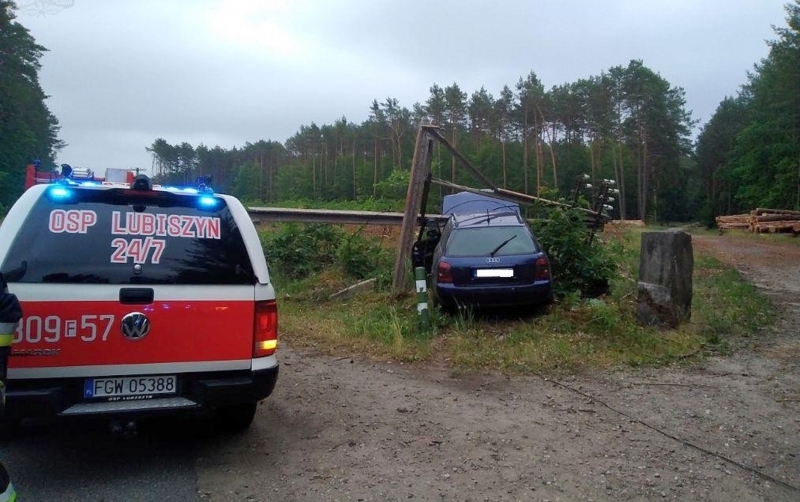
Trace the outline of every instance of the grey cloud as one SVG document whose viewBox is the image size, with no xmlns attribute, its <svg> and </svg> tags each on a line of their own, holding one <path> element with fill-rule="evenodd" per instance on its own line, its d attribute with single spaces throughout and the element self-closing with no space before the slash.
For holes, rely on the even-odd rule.
<svg viewBox="0 0 800 502">
<path fill-rule="evenodd" d="M 505 1 L 439 0 L 430 2 L 293 0 L 266 2 L 75 0 L 74 6 L 49 17 L 20 14 L 19 19 L 49 51 L 42 61 L 41 79 L 49 105 L 62 124 L 61 137 L 69 143 L 58 161 L 100 168 L 150 164 L 145 148 L 155 139 L 230 147 L 262 139 L 284 141 L 306 123 L 326 124 L 344 116 L 357 123 L 366 120 L 372 99 L 397 98 L 404 107 L 427 100 L 430 84 L 448 85 L 455 82 L 469 95 L 483 86 L 497 97 L 504 84 L 511 86 L 533 69 L 547 88 L 594 75 L 615 65 L 626 65 L 630 59 L 641 59 L 675 86 L 686 89 L 687 105 L 696 119 L 707 120 L 723 97 L 736 93 L 754 63 L 767 54 L 765 39 L 774 38 L 770 24 L 784 25 L 783 0 L 677 0 L 653 2 L 634 0 L 509 0 Z M 289 50 L 297 49 L 297 57 L 233 38 L 222 38 L 208 26 L 209 16 L 239 13 L 259 37 L 271 26 L 289 36 Z"/>
</svg>

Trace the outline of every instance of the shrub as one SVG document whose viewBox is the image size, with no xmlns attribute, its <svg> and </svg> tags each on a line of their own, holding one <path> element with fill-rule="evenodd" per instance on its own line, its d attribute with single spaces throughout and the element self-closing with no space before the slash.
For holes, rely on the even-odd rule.
<svg viewBox="0 0 800 502">
<path fill-rule="evenodd" d="M 376 276 L 388 264 L 378 240 L 365 238 L 360 230 L 352 234 L 341 239 L 337 252 L 338 263 L 346 274 L 360 279 Z"/>
<path fill-rule="evenodd" d="M 379 241 L 366 238 L 360 230 L 352 234 L 348 234 L 340 228 L 325 224 L 310 224 L 304 225 L 289 223 L 278 227 L 275 231 L 267 232 L 261 235 L 262 246 L 271 270 L 281 277 L 291 281 L 299 280 L 331 267 L 338 267 L 349 276 L 361 279 L 368 277 L 381 277 L 385 270 L 391 270 L 389 254 L 382 249 Z"/>
<path fill-rule="evenodd" d="M 375 189 L 378 196 L 383 198 L 403 200 L 406 196 L 410 180 L 410 171 L 397 169 L 393 169 L 389 177 L 384 180 L 379 182 L 375 185 Z"/>
<path fill-rule="evenodd" d="M 610 253 L 595 240 L 591 244 L 589 240 L 590 234 L 583 220 L 584 213 L 577 209 L 554 209 L 549 212 L 548 218 L 537 220 L 532 224 L 535 234 L 547 253 L 550 259 L 554 282 L 554 290 L 557 295 L 563 296 L 573 291 L 578 291 L 584 296 L 597 296 L 607 291 L 609 280 L 617 267 Z"/>
<path fill-rule="evenodd" d="M 262 246 L 268 262 L 272 268 L 285 277 L 292 280 L 301 279 L 319 271 L 335 262 L 337 257 L 337 251 L 343 232 L 335 226 L 320 224 L 301 225 L 290 223 L 281 226 L 274 232 L 265 233 L 261 235 Z"/>
</svg>

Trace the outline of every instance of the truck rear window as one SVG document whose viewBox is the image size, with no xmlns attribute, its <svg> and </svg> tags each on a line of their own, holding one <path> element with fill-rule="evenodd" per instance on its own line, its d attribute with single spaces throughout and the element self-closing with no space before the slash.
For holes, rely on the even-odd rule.
<svg viewBox="0 0 800 502">
<path fill-rule="evenodd" d="M 68 202 L 44 195 L 37 201 L 11 246 L 0 270 L 10 282 L 37 283 L 160 284 L 195 285 L 204 284 L 253 284 L 255 280 L 251 263 L 238 227 L 224 200 L 220 198 L 204 199 L 211 203 L 204 207 L 199 196 L 156 192 L 150 194 L 123 189 L 100 190 L 73 189 Z"/>
</svg>

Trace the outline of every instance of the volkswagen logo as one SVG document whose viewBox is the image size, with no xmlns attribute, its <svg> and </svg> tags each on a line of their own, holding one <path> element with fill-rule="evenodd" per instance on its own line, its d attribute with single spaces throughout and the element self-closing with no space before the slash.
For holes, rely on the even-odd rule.
<svg viewBox="0 0 800 502">
<path fill-rule="evenodd" d="M 498 263 L 500 262 L 500 258 L 496 257 L 487 257 L 486 260 L 487 263 Z"/>
<path fill-rule="evenodd" d="M 125 338 L 134 341 L 143 339 L 150 332 L 150 322 L 145 314 L 138 312 L 133 312 L 123 316 L 121 323 L 121 332 Z"/>
</svg>

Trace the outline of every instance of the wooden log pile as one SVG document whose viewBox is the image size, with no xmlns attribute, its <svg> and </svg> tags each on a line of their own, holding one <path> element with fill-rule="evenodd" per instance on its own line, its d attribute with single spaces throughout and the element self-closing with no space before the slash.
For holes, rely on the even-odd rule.
<svg viewBox="0 0 800 502">
<path fill-rule="evenodd" d="M 746 214 L 720 216 L 716 218 L 716 224 L 720 231 L 735 229 L 739 229 L 746 230 L 752 233 L 791 233 L 795 235 L 800 234 L 800 211 L 776 209 L 757 208 Z"/>
<path fill-rule="evenodd" d="M 717 226 L 720 230 L 741 229 L 749 230 L 750 224 L 750 214 L 740 214 L 738 215 L 734 215 L 720 216 L 716 217 L 716 222 Z"/>
</svg>

